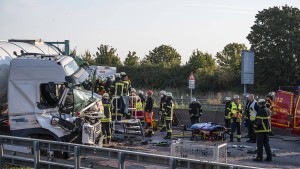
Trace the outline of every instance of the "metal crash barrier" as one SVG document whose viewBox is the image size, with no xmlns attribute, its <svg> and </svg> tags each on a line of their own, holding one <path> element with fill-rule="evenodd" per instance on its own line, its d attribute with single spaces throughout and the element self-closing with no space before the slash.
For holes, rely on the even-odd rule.
<svg viewBox="0 0 300 169">
<path fill-rule="evenodd" d="M 181 168 L 199 168 L 234 169 L 243 168 L 256 169 L 256 167 L 245 166 L 214 162 L 204 161 L 192 159 L 154 154 L 140 152 L 98 147 L 52 141 L 16 137 L 0 135 L 0 167 L 4 168 L 5 165 L 22 166 L 34 167 L 35 169 L 50 168 L 69 168 L 80 169 L 112 168 L 110 167 L 87 163 L 82 162 L 82 158 L 85 157 L 91 158 L 95 160 L 102 158 L 112 160 L 116 160 L 118 165 L 117 169 L 125 169 L 125 160 L 142 164 L 153 165 L 160 167 L 166 167 L 170 169 Z M 72 156 L 68 160 L 52 158 L 40 155 L 42 151 L 62 151 L 67 152 Z M 19 150 L 23 148 L 31 150 L 30 153 L 20 152 L 12 149 L 12 146 L 22 146 Z"/>
</svg>

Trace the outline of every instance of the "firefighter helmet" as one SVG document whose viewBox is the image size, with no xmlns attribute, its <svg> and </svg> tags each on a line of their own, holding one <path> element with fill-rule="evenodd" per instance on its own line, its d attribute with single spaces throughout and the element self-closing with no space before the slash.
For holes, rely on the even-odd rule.
<svg viewBox="0 0 300 169">
<path fill-rule="evenodd" d="M 116 78 L 120 78 L 121 77 L 120 73 L 116 73 L 115 76 Z"/>
<path fill-rule="evenodd" d="M 147 93 L 148 97 L 149 96 L 153 95 L 153 91 L 152 90 L 148 90 Z"/>
<path fill-rule="evenodd" d="M 239 99 L 239 95 L 234 95 L 234 99 Z"/>
<path fill-rule="evenodd" d="M 166 91 L 162 90 L 160 91 L 160 95 L 166 95 Z"/>
<path fill-rule="evenodd" d="M 192 102 L 196 102 L 196 98 L 192 98 L 191 100 Z"/>
<path fill-rule="evenodd" d="M 171 97 L 172 99 L 172 93 L 168 92 L 166 94 L 167 97 Z"/>
<path fill-rule="evenodd" d="M 144 92 L 142 90 L 138 90 L 138 94 L 143 94 Z"/>
<path fill-rule="evenodd" d="M 130 93 L 136 93 L 136 90 L 133 88 L 131 88 Z"/>
<path fill-rule="evenodd" d="M 226 97 L 225 100 L 227 101 L 231 101 L 231 97 Z"/>
<path fill-rule="evenodd" d="M 122 76 L 126 76 L 126 73 L 125 72 L 121 72 L 120 75 Z"/>
<path fill-rule="evenodd" d="M 102 98 L 109 99 L 109 94 L 108 93 L 104 93 L 103 96 L 104 97 Z"/>
<path fill-rule="evenodd" d="M 259 99 L 258 102 L 259 105 L 264 105 L 266 103 L 265 99 Z"/>
</svg>

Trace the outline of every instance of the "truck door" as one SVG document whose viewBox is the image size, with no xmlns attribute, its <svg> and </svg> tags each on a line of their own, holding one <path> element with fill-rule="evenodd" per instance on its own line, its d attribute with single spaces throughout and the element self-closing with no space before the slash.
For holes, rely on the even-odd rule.
<svg viewBox="0 0 300 169">
<path fill-rule="evenodd" d="M 293 114 L 293 102 L 294 94 L 290 92 L 282 91 L 277 91 L 274 103 L 273 102 L 272 118 L 271 122 L 273 127 L 286 128 L 287 128 L 291 127 L 291 123 L 288 119 L 288 115 L 291 114 Z"/>
<path fill-rule="evenodd" d="M 300 135 L 300 95 L 298 95 L 295 109 L 293 119 L 293 129 L 291 131 L 292 134 L 295 134 Z"/>
</svg>

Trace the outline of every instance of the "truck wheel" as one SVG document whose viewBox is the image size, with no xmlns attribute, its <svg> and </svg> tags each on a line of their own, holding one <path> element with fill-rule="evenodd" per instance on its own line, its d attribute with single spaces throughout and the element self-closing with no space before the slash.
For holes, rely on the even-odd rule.
<svg viewBox="0 0 300 169">
<path fill-rule="evenodd" d="M 64 159 L 68 159 L 69 158 L 69 154 L 68 152 L 60 151 L 50 151 L 41 149 L 41 155 L 46 156 Z M 49 135 L 35 135 L 30 137 L 32 138 L 46 140 L 53 141 L 57 141 L 53 136 Z"/>
</svg>

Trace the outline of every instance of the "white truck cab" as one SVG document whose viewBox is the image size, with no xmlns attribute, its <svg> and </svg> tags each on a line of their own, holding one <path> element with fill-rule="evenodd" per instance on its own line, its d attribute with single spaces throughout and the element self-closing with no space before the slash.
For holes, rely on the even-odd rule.
<svg viewBox="0 0 300 169">
<path fill-rule="evenodd" d="M 38 138 L 52 140 L 76 143 L 98 145 L 102 145 L 101 123 L 99 118 L 103 117 L 103 109 L 100 95 L 94 94 L 90 91 L 86 90 L 83 86 L 87 86 L 88 73 L 83 68 L 79 68 L 73 58 L 68 56 L 24 53 L 16 57 L 12 57 L 7 63 L 1 63 L 1 68 L 7 69 L 0 69 L 1 75 L 7 82 L 1 84 L 5 86 L 1 90 L 3 97 L 7 97 L 8 117 L 10 130 L 10 134 L 14 136 Z"/>
</svg>

